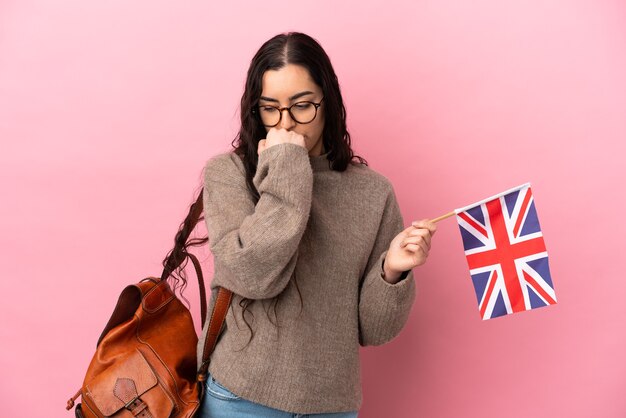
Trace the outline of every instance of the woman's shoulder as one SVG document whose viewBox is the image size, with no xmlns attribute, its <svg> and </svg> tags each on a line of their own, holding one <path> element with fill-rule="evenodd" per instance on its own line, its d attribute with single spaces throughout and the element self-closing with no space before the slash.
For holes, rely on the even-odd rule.
<svg viewBox="0 0 626 418">
<path fill-rule="evenodd" d="M 392 184 L 388 177 L 379 172 L 368 165 L 356 161 L 349 164 L 345 172 L 355 181 L 365 185 L 372 189 L 376 189 L 382 192 L 387 192 L 393 189 Z"/>
<path fill-rule="evenodd" d="M 241 157 L 231 150 L 232 151 L 226 151 L 220 152 L 210 157 L 205 163 L 204 169 L 205 177 L 236 176 L 245 175 L 245 169 Z"/>
</svg>

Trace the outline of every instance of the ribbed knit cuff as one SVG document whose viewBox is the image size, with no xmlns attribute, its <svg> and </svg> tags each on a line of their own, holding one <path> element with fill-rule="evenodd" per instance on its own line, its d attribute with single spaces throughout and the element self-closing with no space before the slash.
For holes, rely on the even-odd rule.
<svg viewBox="0 0 626 418">
<path fill-rule="evenodd" d="M 369 280 L 364 284 L 367 288 L 366 291 L 371 295 L 377 295 L 374 297 L 380 301 L 380 305 L 390 309 L 402 311 L 406 306 L 411 304 L 415 295 L 414 290 L 414 275 L 413 270 L 406 271 L 406 277 L 394 284 L 390 283 L 383 279 L 382 275 L 383 271 L 382 268 L 384 260 L 388 250 L 385 250 L 381 255 L 377 263 L 379 269 L 374 280 Z"/>
<path fill-rule="evenodd" d="M 361 291 L 359 313 L 361 328 L 361 345 L 380 345 L 390 341 L 399 333 L 406 321 L 415 298 L 415 282 L 412 269 L 407 273 L 405 278 L 394 284 L 389 283 L 382 278 L 382 263 L 387 252 L 387 250 L 379 256 L 376 271 L 372 270 L 366 278 Z"/>
<path fill-rule="evenodd" d="M 396 284 L 403 280 L 405 280 L 410 272 L 412 272 L 412 268 L 411 270 L 407 270 L 402 272 L 399 278 L 396 282 L 397 283 L 392 283 L 385 281 L 390 284 Z M 382 257 L 381 270 L 381 277 L 384 281 L 384 266 L 385 258 L 387 257 Z"/>
<path fill-rule="evenodd" d="M 401 287 L 402 283 L 408 281 L 406 280 L 413 277 L 413 269 L 404 271 L 402 273 L 399 280 L 395 283 L 390 283 L 382 277 L 385 270 L 385 259 L 389 250 L 385 250 L 385 251 L 380 257 L 379 261 L 380 271 L 379 275 L 381 279 L 386 285 L 390 286 Z"/>
</svg>

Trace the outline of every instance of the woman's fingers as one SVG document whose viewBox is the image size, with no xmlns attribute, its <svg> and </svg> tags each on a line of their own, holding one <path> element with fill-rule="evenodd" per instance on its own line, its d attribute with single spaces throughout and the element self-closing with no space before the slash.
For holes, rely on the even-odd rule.
<svg viewBox="0 0 626 418">
<path fill-rule="evenodd" d="M 429 230 L 423 229 L 415 229 L 409 233 L 409 237 L 419 237 L 423 239 L 427 244 L 430 249 L 432 234 Z"/>
<path fill-rule="evenodd" d="M 436 230 L 436 224 L 426 219 L 415 221 L 408 227 L 402 231 L 392 240 L 387 258 L 390 268 L 393 263 L 393 268 L 399 271 L 406 270 L 406 266 L 409 262 L 412 268 L 424 264 L 428 256 L 430 249 L 432 236 Z M 407 255 L 408 251 L 412 255 Z"/>
<path fill-rule="evenodd" d="M 437 229 L 437 227 L 436 223 L 432 222 L 427 219 L 424 219 L 420 220 L 411 222 L 413 227 L 426 229 L 431 232 L 429 233 L 433 236 Z"/>
<path fill-rule="evenodd" d="M 415 235 L 406 237 L 402 242 L 401 247 L 404 247 L 411 244 L 418 245 L 427 253 L 430 249 L 431 246 L 430 241 L 430 234 L 427 232 L 419 232 L 419 235 Z M 418 231 L 413 231 L 416 232 Z"/>
<path fill-rule="evenodd" d="M 422 219 L 424 220 L 415 221 L 403 231 L 405 236 L 400 244 L 400 248 L 404 248 L 412 252 L 420 250 L 427 256 L 431 247 L 431 239 L 437 228 L 435 223 L 431 222 L 427 219 Z"/>
<path fill-rule="evenodd" d="M 411 226 L 405 229 L 406 235 L 401 244 L 400 247 L 408 250 L 414 252 L 421 249 L 426 256 L 431 249 L 431 239 L 437 228 L 435 223 L 431 222 L 427 219 L 423 219 L 421 220 L 412 222 Z"/>
<path fill-rule="evenodd" d="M 428 255 L 428 251 L 424 250 L 424 248 L 418 244 L 409 243 L 403 248 L 413 253 L 420 251 L 427 257 Z"/>
<path fill-rule="evenodd" d="M 262 139 L 258 142 L 257 152 L 258 156 L 266 147 L 266 139 Z"/>
<path fill-rule="evenodd" d="M 266 145 L 269 147 L 281 143 L 293 143 L 301 146 L 306 147 L 304 136 L 293 131 L 289 131 L 283 128 L 278 129 L 276 128 L 271 128 L 268 132 L 266 138 L 268 143 Z"/>
</svg>

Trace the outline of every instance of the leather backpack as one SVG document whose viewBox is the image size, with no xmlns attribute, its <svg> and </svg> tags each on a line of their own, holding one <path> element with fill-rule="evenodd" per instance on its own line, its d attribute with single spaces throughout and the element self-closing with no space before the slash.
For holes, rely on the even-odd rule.
<svg viewBox="0 0 626 418">
<path fill-rule="evenodd" d="M 232 298 L 232 292 L 219 286 L 212 294 L 213 309 L 211 313 L 208 332 L 203 351 L 201 366 L 197 367 L 197 346 L 198 340 L 190 312 L 171 289 L 167 279 L 188 257 L 193 263 L 199 283 L 202 327 L 206 319 L 206 295 L 201 267 L 196 257 L 187 251 L 187 238 L 201 217 L 203 210 L 202 190 L 199 195 L 177 235 L 175 247 L 166 257 L 164 270 L 160 278 L 150 276 L 123 289 L 113 312 L 97 342 L 96 351 L 89 365 L 81 388 L 67 403 L 67 411 L 72 408 L 76 399 L 81 395 L 82 403 L 76 404 L 75 415 L 79 418 L 113 417 L 170 418 L 189 418 L 197 416 L 203 396 L 210 355 L 223 328 L 224 319 Z"/>
</svg>

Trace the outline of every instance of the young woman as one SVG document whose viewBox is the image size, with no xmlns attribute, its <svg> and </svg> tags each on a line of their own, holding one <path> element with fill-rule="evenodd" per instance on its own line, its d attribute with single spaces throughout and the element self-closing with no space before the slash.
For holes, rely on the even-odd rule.
<svg viewBox="0 0 626 418">
<path fill-rule="evenodd" d="M 369 168 L 364 159 L 353 154 L 346 126 L 346 114 L 338 82 L 328 56 L 314 38 L 294 32 L 276 36 L 264 43 L 251 61 L 241 102 L 241 125 L 234 150 L 214 156 L 206 163 L 204 179 L 204 212 L 214 263 L 214 276 L 210 288 L 225 287 L 234 293 L 225 328 L 212 353 L 200 417 L 356 417 L 362 401 L 359 362 L 359 345 L 381 345 L 393 339 L 403 329 L 415 297 L 415 284 L 412 269 L 426 262 L 436 225 L 424 219 L 405 228 L 392 185 L 387 178 Z M 198 343 L 201 350 L 207 331 L 205 327 Z"/>
</svg>

